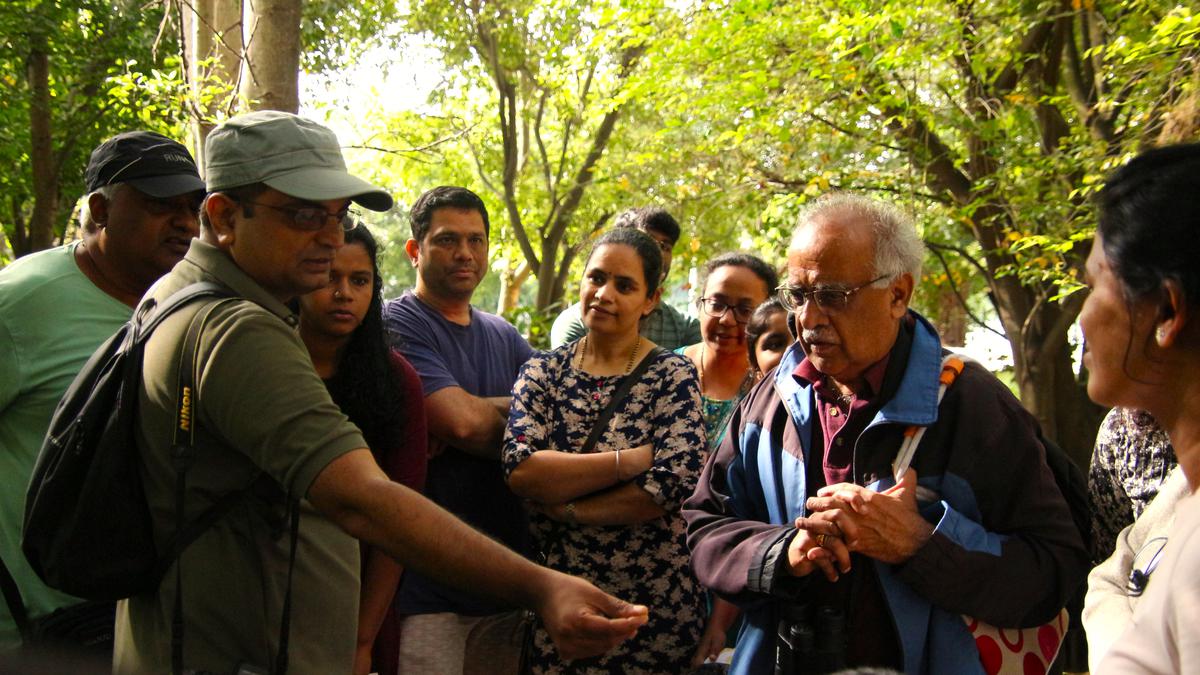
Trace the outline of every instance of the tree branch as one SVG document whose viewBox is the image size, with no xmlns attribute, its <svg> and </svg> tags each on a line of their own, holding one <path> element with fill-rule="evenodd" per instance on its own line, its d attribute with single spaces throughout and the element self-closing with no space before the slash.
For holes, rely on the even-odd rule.
<svg viewBox="0 0 1200 675">
<path fill-rule="evenodd" d="M 946 274 L 948 282 L 956 298 L 966 314 L 971 321 L 981 327 L 1007 340 L 1007 336 L 1003 333 L 994 329 L 976 316 L 969 307 L 966 300 L 960 292 L 950 268 L 942 253 L 936 248 L 929 246 L 929 250 L 936 257 L 943 268 Z"/>
<path fill-rule="evenodd" d="M 889 144 L 867 135 L 867 134 L 849 129 L 837 124 L 821 115 L 811 110 L 806 110 L 803 114 L 835 130 L 852 137 L 866 141 L 875 146 L 901 152 L 905 151 L 904 147 Z"/>
<path fill-rule="evenodd" d="M 370 150 L 397 155 L 405 155 L 425 153 L 438 146 L 463 137 L 471 132 L 481 122 L 475 122 L 468 127 L 452 134 L 435 140 L 423 145 L 405 149 L 400 149 L 388 148 L 371 145 L 351 145 L 345 146 L 346 148 Z"/>
</svg>

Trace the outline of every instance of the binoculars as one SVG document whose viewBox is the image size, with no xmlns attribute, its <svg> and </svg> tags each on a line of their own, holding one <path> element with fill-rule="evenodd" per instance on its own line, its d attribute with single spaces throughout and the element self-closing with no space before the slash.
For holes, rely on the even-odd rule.
<svg viewBox="0 0 1200 675">
<path fill-rule="evenodd" d="M 844 612 L 839 608 L 827 606 L 811 606 L 807 604 L 787 604 L 782 607 L 777 629 L 774 675 L 813 675 L 840 671 L 846 668 L 846 624 Z"/>
</svg>

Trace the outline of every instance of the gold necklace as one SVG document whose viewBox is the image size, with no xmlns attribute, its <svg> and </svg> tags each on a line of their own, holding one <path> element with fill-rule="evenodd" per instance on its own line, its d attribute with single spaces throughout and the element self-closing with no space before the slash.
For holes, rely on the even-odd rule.
<svg viewBox="0 0 1200 675">
<path fill-rule="evenodd" d="M 643 338 L 639 335 L 631 352 L 624 370 L 624 375 L 628 375 L 631 371 L 634 365 L 636 357 L 640 349 L 640 345 Z M 590 341 L 586 334 L 581 341 L 580 349 L 577 350 L 578 354 L 576 368 L 583 371 L 583 363 L 587 353 Z"/>
<path fill-rule="evenodd" d="M 588 337 L 586 334 L 581 340 L 580 346 L 577 350 L 578 355 L 577 369 L 583 372 L 583 362 L 587 352 L 589 343 Z M 625 367 L 624 375 L 628 375 L 631 371 L 640 347 L 642 337 L 639 335 Z M 601 393 L 604 383 L 603 378 L 597 377 L 595 384 L 596 389 L 592 394 L 593 401 L 599 401 L 601 397 Z"/>
</svg>

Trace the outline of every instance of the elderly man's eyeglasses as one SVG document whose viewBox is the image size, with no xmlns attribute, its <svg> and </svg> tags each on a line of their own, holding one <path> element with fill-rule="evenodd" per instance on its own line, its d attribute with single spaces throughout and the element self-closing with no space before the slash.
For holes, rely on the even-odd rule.
<svg viewBox="0 0 1200 675">
<path fill-rule="evenodd" d="M 857 292 L 887 278 L 892 275 L 882 275 L 859 286 L 847 289 L 833 288 L 809 288 L 784 284 L 776 288 L 778 298 L 788 311 L 799 311 L 809 300 L 814 301 L 821 310 L 828 312 L 842 310 L 848 305 L 851 297 Z"/>
<path fill-rule="evenodd" d="M 724 302 L 716 298 L 700 298 L 697 303 L 704 313 L 719 320 L 723 319 L 728 312 L 732 311 L 735 321 L 740 324 L 744 324 L 749 321 L 754 311 L 755 307 L 747 304 L 733 305 Z"/>
<path fill-rule="evenodd" d="M 265 207 L 287 215 L 289 219 L 288 224 L 295 229 L 308 232 L 318 231 L 326 227 L 330 222 L 340 224 L 343 230 L 348 232 L 354 230 L 358 224 L 358 213 L 348 208 L 337 212 L 330 212 L 323 208 L 314 206 L 288 207 L 243 200 L 240 204 Z"/>
</svg>

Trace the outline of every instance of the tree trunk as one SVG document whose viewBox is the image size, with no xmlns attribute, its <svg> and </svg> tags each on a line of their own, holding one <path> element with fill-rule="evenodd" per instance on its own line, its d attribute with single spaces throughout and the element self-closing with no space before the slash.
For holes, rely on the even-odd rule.
<svg viewBox="0 0 1200 675">
<path fill-rule="evenodd" d="M 1015 369 L 1021 401 L 1038 420 L 1047 436 L 1055 440 L 1080 467 L 1088 466 L 1097 431 L 1104 409 L 1091 402 L 1087 395 L 1085 383 L 1076 378 L 1069 342 L 1063 341 L 1055 346 L 1046 345 L 1050 349 L 1034 362 L 1024 358 Z"/>
<path fill-rule="evenodd" d="M 243 44 L 241 26 L 243 8 L 240 0 L 196 0 L 189 6 L 184 6 L 181 12 L 184 40 L 183 50 L 187 57 L 189 91 L 194 111 L 191 131 L 196 160 L 202 174 L 204 170 L 204 142 L 221 113 L 232 112 L 238 88 L 237 79 L 241 66 Z"/>
<path fill-rule="evenodd" d="M 52 127 L 49 53 L 45 34 L 35 34 L 30 37 L 31 48 L 27 61 L 27 75 L 31 96 L 30 102 L 31 166 L 33 179 L 34 205 L 28 227 L 27 246 L 22 250 L 16 250 L 20 242 L 14 242 L 14 251 L 17 256 L 48 248 L 54 244 L 54 225 L 59 209 L 59 178 L 53 144 Z"/>
<path fill-rule="evenodd" d="M 298 79 L 301 42 L 300 37 L 302 0 L 246 0 L 244 15 L 245 52 L 239 94 L 250 110 L 276 110 L 295 113 L 299 110 Z"/>
<path fill-rule="evenodd" d="M 523 262 L 516 269 L 506 268 L 499 274 L 500 284 L 500 290 L 496 310 L 498 314 L 503 314 L 513 309 L 518 305 L 523 284 L 530 277 L 531 269 L 527 263 Z"/>
</svg>

